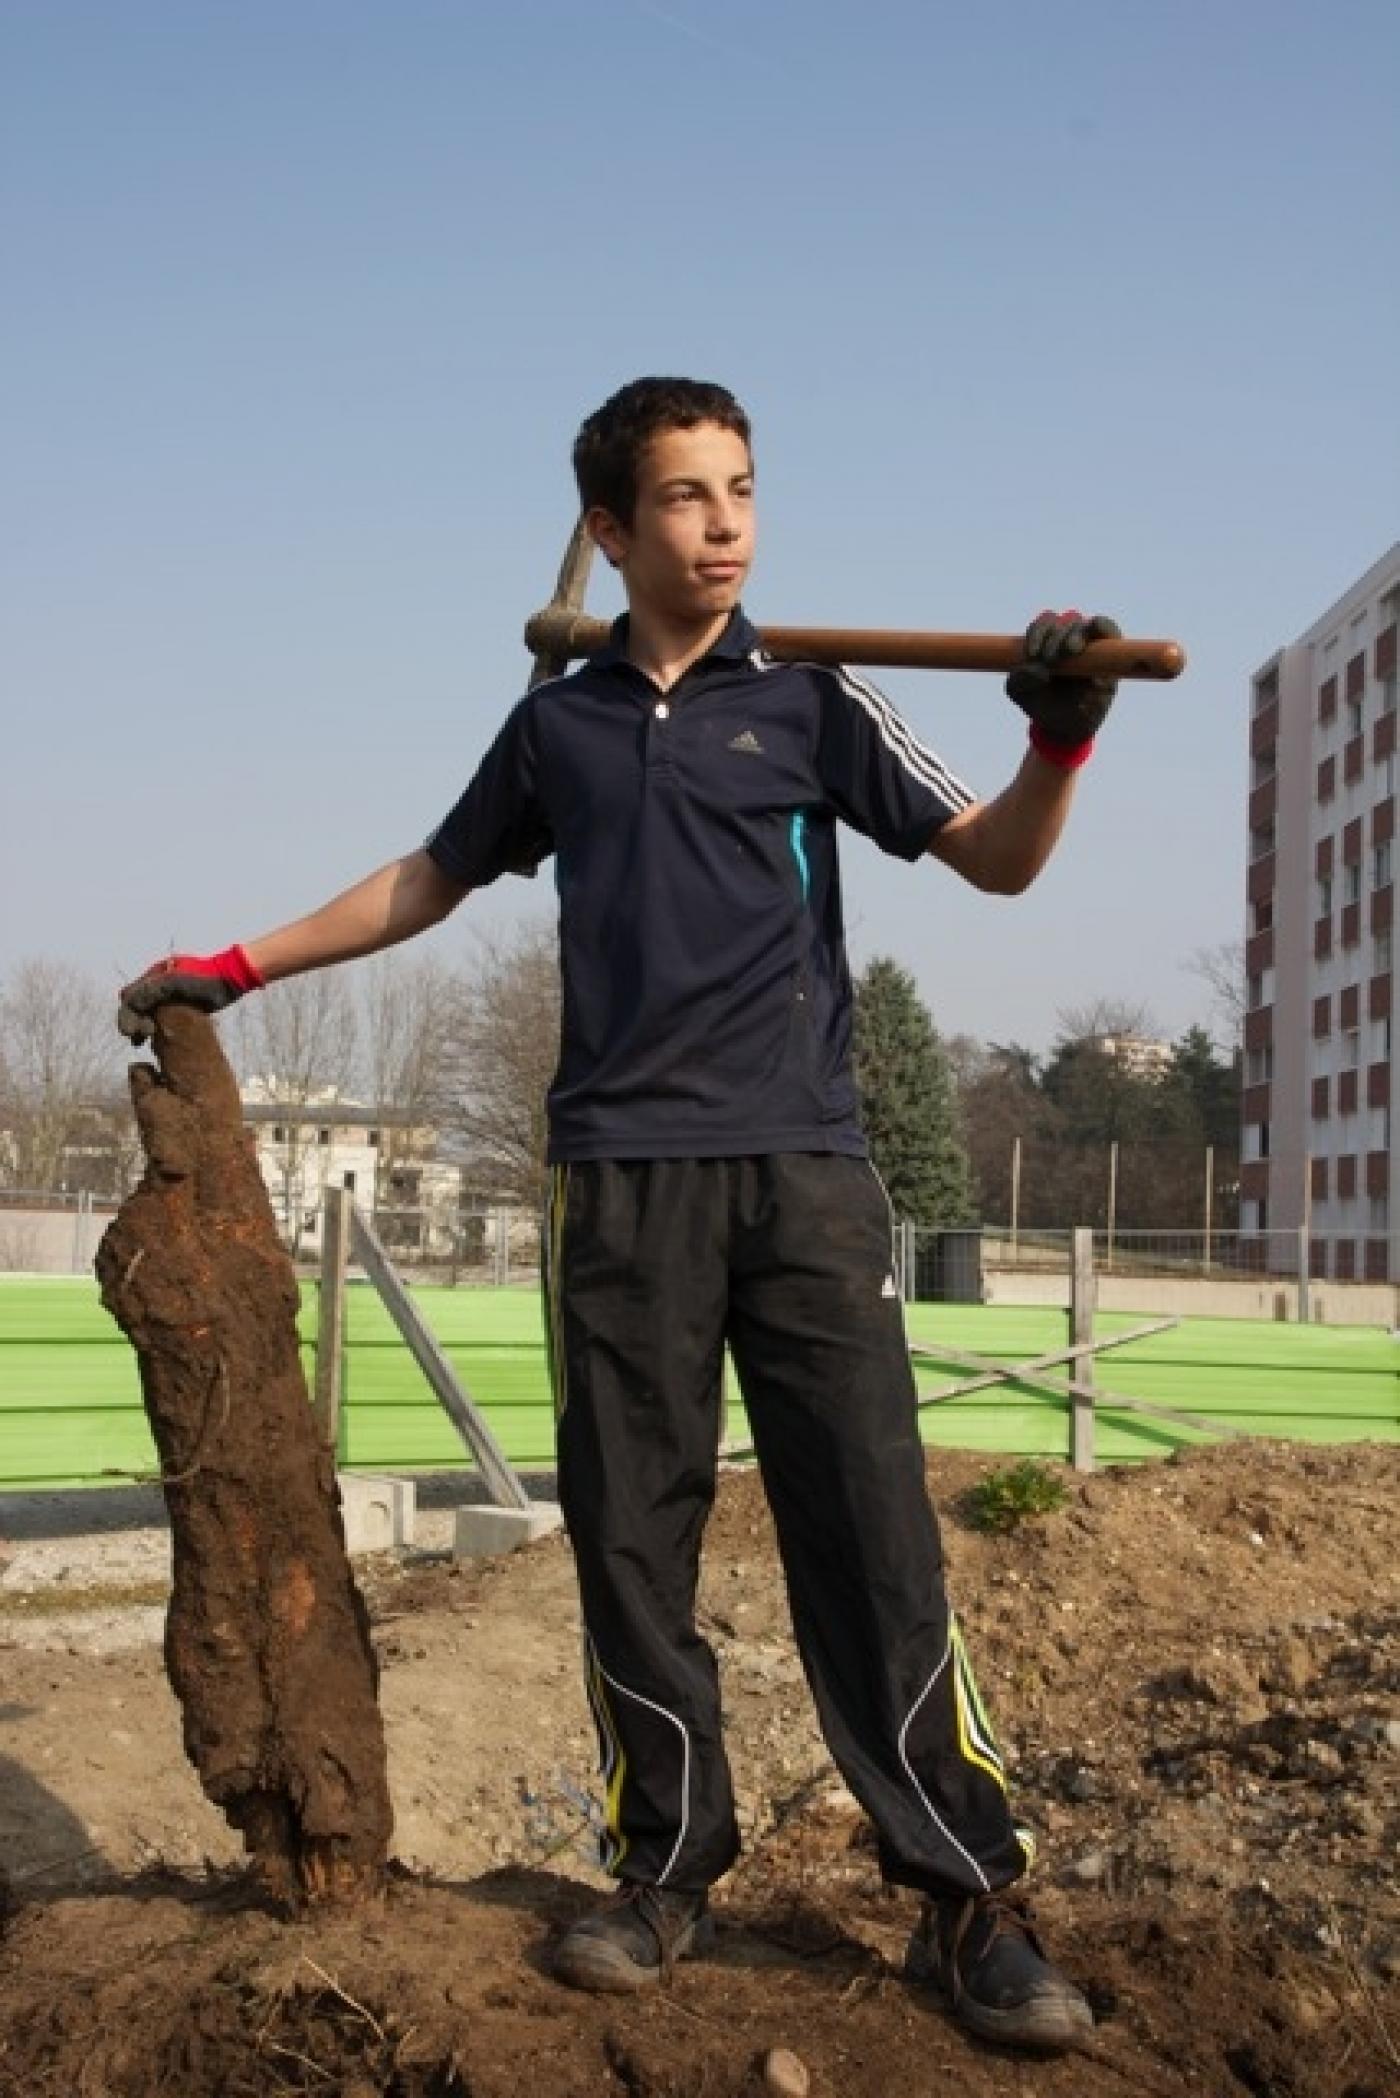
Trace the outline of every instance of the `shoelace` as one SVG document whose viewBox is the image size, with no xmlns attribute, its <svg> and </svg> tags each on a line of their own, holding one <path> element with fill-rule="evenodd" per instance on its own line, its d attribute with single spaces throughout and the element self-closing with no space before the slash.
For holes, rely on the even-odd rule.
<svg viewBox="0 0 1400 2098">
<path fill-rule="evenodd" d="M 642 1882 L 630 1882 L 625 1884 L 613 1898 L 610 1907 L 619 1910 L 634 1908 L 657 1942 L 660 1959 L 660 1973 L 663 1984 L 669 1986 L 673 1978 L 676 1958 L 675 1946 L 690 1917 L 681 1917 L 673 1924 L 668 1921 L 665 1907 L 656 1890 Z"/>
<path fill-rule="evenodd" d="M 989 1895 L 968 1899 L 961 1907 L 948 1935 L 945 1955 L 939 1963 L 946 1967 L 947 1980 L 955 1999 L 965 1988 L 958 1958 L 964 1943 L 974 1925 L 990 1925 L 978 1958 L 985 1957 L 1000 1937 L 1011 1937 L 1028 1943 L 1038 1956 L 1045 1957 L 1031 1920 L 1031 1911 L 1026 1898 L 995 1890 Z M 923 1934 L 936 1958 L 940 1951 L 937 1905 L 930 1901 L 922 1923 Z"/>
</svg>

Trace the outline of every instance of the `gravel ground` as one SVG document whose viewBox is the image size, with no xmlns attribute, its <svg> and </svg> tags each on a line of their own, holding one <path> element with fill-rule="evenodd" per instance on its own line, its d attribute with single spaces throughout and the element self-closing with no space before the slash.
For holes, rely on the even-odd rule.
<svg viewBox="0 0 1400 2098">
<path fill-rule="evenodd" d="M 0 1493 L 0 1613 L 6 1642 L 29 1649 L 60 1647 L 96 1654 L 113 1653 L 161 1643 L 171 1566 L 170 1536 L 160 1491 L 154 1486 Z M 488 1498 L 474 1473 L 411 1474 L 417 1497 L 413 1547 L 397 1555 L 406 1567 L 446 1559 L 452 1551 L 456 1509 Z M 548 1501 L 556 1496 L 553 1472 L 524 1475 L 532 1499 Z M 74 1609 L 63 1609 L 64 1590 L 74 1590 Z"/>
</svg>

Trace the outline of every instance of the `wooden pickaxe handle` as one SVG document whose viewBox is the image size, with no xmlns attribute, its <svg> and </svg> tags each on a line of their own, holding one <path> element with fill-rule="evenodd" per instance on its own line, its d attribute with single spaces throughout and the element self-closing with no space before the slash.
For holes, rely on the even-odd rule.
<svg viewBox="0 0 1400 2098">
<path fill-rule="evenodd" d="M 763 646 L 774 658 L 892 668 L 1008 672 L 1024 662 L 1023 637 L 1015 635 L 810 627 L 766 626 L 759 630 Z M 1187 662 L 1184 648 L 1173 640 L 1125 638 L 1090 643 L 1080 654 L 1060 665 L 1058 674 L 1166 681 L 1178 677 Z M 562 662 L 594 653 L 605 645 L 610 630 L 604 621 L 553 605 L 529 619 L 525 629 L 525 644 L 534 654 Z"/>
</svg>

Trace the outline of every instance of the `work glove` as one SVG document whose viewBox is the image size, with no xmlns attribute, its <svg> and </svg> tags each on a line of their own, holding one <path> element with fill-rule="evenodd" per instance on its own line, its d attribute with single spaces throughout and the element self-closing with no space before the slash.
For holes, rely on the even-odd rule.
<svg viewBox="0 0 1400 2098">
<path fill-rule="evenodd" d="M 117 1024 L 121 1033 L 137 1045 L 149 1040 L 154 1030 L 155 1008 L 170 1003 L 187 1005 L 211 1014 L 222 1010 L 251 990 L 262 987 L 265 980 L 240 945 L 235 945 L 211 956 L 173 955 L 154 964 L 120 992 Z"/>
<path fill-rule="evenodd" d="M 1004 685 L 1009 697 L 1025 712 L 1031 721 L 1030 741 L 1044 758 L 1069 770 L 1085 761 L 1116 694 L 1117 679 L 1086 676 L 1078 678 L 1052 673 L 1054 667 L 1079 654 L 1090 641 L 1121 638 L 1121 629 L 1113 619 L 1100 614 L 1086 619 L 1076 610 L 1059 613 L 1044 611 L 1030 623 L 1025 636 L 1025 662 L 1010 673 Z"/>
</svg>

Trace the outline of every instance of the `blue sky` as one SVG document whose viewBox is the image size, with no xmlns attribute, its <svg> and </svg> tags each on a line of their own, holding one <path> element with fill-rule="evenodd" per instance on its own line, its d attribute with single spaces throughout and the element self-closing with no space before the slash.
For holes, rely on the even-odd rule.
<svg viewBox="0 0 1400 2098">
<path fill-rule="evenodd" d="M 573 514 L 566 452 L 582 414 L 636 372 L 678 369 L 730 383 L 756 419 L 763 542 L 746 604 L 761 621 L 1010 629 L 1046 602 L 1113 611 L 1128 630 L 1183 639 L 1192 667 L 1175 687 L 1125 686 L 1055 863 L 1023 899 L 981 899 L 933 864 L 911 870 L 852 838 L 845 872 L 853 959 L 891 951 L 912 968 L 943 1029 L 1046 1044 L 1060 1008 L 1102 995 L 1145 1002 L 1175 1032 L 1207 1003 L 1184 962 L 1241 930 L 1245 680 L 1400 536 L 1397 410 L 1400 13 L 1390 1 L 950 6 L 894 0 L 514 0 L 2 0 L 4 765 L 0 794 L 0 975 L 25 954 L 63 955 L 112 986 L 171 945 L 203 950 L 267 930 L 420 840 L 454 798 L 525 677 L 521 623 L 548 594 Z M 992 679 L 889 675 L 882 681 L 924 737 L 983 793 L 997 790 L 1020 757 L 1022 722 Z M 548 882 L 498 884 L 431 938 L 442 955 L 553 900 Z"/>
</svg>

